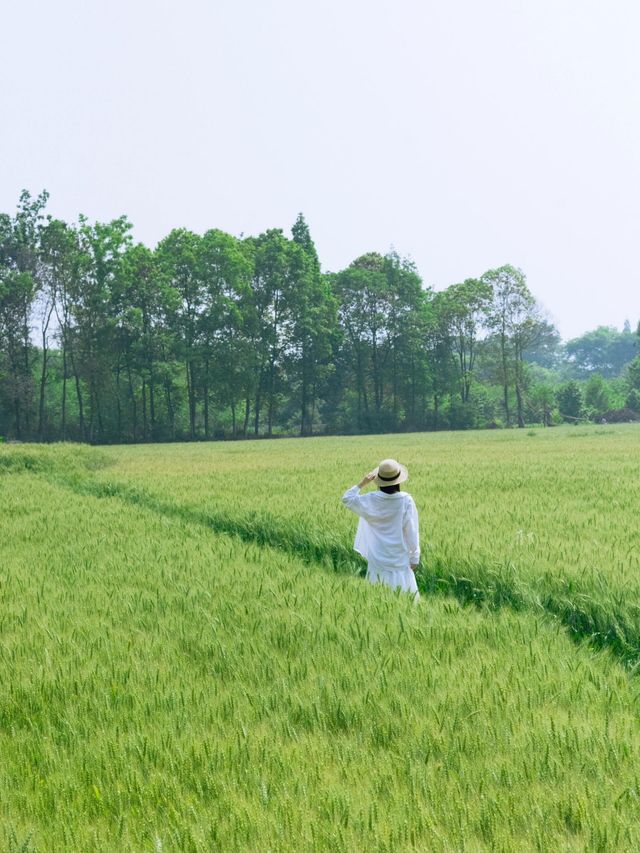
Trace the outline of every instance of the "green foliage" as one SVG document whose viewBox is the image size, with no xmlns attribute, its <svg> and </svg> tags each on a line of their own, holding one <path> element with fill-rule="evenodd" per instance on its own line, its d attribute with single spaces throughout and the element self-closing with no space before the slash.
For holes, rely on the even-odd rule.
<svg viewBox="0 0 640 853">
<path fill-rule="evenodd" d="M 319 274 L 320 270 L 320 264 L 317 253 L 316 248 L 311 236 L 310 231 L 303 214 L 299 213 L 295 223 L 292 227 L 292 236 L 293 242 L 300 246 L 308 258 L 313 273 Z"/>
<path fill-rule="evenodd" d="M 555 388 L 549 383 L 540 382 L 536 384 L 527 396 L 527 409 L 528 421 L 536 423 L 541 423 L 546 427 L 551 426 L 555 419 L 557 411 L 557 400 Z"/>
<path fill-rule="evenodd" d="M 440 305 L 441 321 L 445 326 L 451 339 L 451 345 L 460 379 L 460 394 L 463 407 L 469 403 L 477 353 L 477 340 L 490 308 L 493 293 L 492 286 L 485 281 L 467 279 L 462 283 L 453 285 L 443 292 Z"/>
<path fill-rule="evenodd" d="M 626 406 L 633 411 L 640 413 L 640 391 L 636 388 L 632 388 L 629 392 L 626 399 Z"/>
<path fill-rule="evenodd" d="M 349 267 L 334 278 L 333 285 L 338 305 L 338 317 L 344 332 L 343 354 L 345 370 L 356 392 L 357 408 L 352 415 L 356 431 L 386 431 L 401 418 L 401 411 L 407 412 L 407 419 L 414 424 L 417 418 L 417 402 L 424 392 L 423 371 L 420 367 L 422 339 L 426 331 L 427 316 L 424 291 L 413 264 L 391 252 L 386 258 L 374 252 L 355 260 Z"/>
<path fill-rule="evenodd" d="M 631 361 L 627 367 L 627 377 L 629 384 L 632 389 L 640 390 L 640 355 Z"/>
<path fill-rule="evenodd" d="M 606 382 L 600 375 L 596 374 L 587 381 L 584 391 L 584 405 L 593 411 L 595 417 L 611 408 L 612 400 L 612 395 Z"/>
<path fill-rule="evenodd" d="M 630 329 L 620 332 L 612 327 L 601 326 L 594 330 L 586 333 L 580 337 L 569 341 L 566 345 L 566 352 L 571 366 L 577 378 L 587 376 L 593 372 L 598 372 L 604 377 L 613 377 L 619 375 L 636 354 L 636 340 Z"/>
<path fill-rule="evenodd" d="M 559 333 L 553 324 L 546 320 L 541 319 L 539 324 L 537 339 L 529 346 L 524 355 L 525 361 L 547 369 L 560 369 L 562 362 L 563 350 Z"/>
<path fill-rule="evenodd" d="M 238 238 L 213 228 L 200 235 L 182 228 L 172 230 L 153 250 L 133 242 L 127 217 L 92 224 L 85 216 L 73 225 L 44 216 L 47 194 L 34 198 L 24 192 L 14 216 L 0 213 L 0 433 L 21 440 L 79 440 L 96 444 L 324 433 L 353 433 L 475 428 L 499 423 L 523 427 L 532 420 L 549 425 L 556 417 L 547 389 L 576 370 L 588 378 L 599 363 L 610 370 L 636 341 L 628 323 L 623 333 L 601 329 L 572 346 L 569 363 L 563 360 L 557 331 L 544 316 L 519 269 L 508 264 L 434 293 L 424 286 L 412 261 L 395 253 L 367 252 L 338 273 L 323 273 L 308 224 L 300 213 L 287 238 L 281 229 L 269 229 L 256 237 Z M 629 388 L 608 385 L 612 406 L 622 407 Z M 586 406 L 585 413 L 595 417 L 603 404 L 602 395 Z M 619 383 L 639 385 L 633 364 Z M 590 362 L 579 346 L 601 348 Z"/>
<path fill-rule="evenodd" d="M 582 389 L 578 382 L 571 380 L 563 385 L 557 392 L 557 398 L 560 414 L 567 421 L 574 422 L 580 419 L 583 414 L 584 399 Z"/>
<path fill-rule="evenodd" d="M 495 338 L 500 354 L 498 364 L 499 380 L 503 389 L 504 416 L 507 424 L 511 423 L 511 412 L 509 400 L 509 385 L 513 384 L 516 400 L 517 425 L 524 428 L 524 411 L 526 376 L 524 361 L 525 353 L 535 345 L 548 330 L 548 325 L 527 285 L 524 273 L 509 264 L 484 274 L 482 281 L 492 289 L 493 301 L 487 317 L 487 323 Z"/>
</svg>

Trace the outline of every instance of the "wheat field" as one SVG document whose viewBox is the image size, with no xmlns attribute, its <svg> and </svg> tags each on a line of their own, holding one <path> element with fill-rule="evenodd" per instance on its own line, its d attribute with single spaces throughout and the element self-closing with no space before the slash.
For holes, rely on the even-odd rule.
<svg viewBox="0 0 640 853">
<path fill-rule="evenodd" d="M 640 495 L 640 429 L 631 427 L 569 429 L 100 448 L 20 445 L 0 447 L 0 848 L 10 851 L 635 850 L 640 846 L 638 821 L 640 735 L 637 668 L 640 652 L 637 509 Z M 341 492 L 386 455 L 406 463 L 422 522 L 421 602 L 366 584 L 351 546 L 356 521 L 338 503 Z"/>
</svg>

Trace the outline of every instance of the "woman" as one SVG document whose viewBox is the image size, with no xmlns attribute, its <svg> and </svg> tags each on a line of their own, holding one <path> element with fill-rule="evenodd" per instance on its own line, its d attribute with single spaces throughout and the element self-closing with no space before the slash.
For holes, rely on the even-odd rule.
<svg viewBox="0 0 640 853">
<path fill-rule="evenodd" d="M 400 484 L 408 479 L 407 468 L 393 459 L 386 459 L 373 471 L 368 474 L 356 485 L 347 490 L 342 497 L 342 503 L 360 517 L 353 548 L 366 559 L 368 564 L 367 577 L 372 583 L 380 582 L 413 593 L 415 597 L 419 597 L 415 576 L 420 556 L 418 518 L 416 506 L 411 496 L 400 491 Z M 379 487 L 377 491 L 362 495 L 358 493 L 372 480 Z"/>
</svg>

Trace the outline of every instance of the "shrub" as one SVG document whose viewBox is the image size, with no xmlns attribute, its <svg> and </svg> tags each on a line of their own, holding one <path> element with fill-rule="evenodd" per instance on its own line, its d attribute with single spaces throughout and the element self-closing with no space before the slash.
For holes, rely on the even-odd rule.
<svg viewBox="0 0 640 853">
<path fill-rule="evenodd" d="M 626 408 L 630 409 L 636 413 L 640 413 L 640 392 L 637 388 L 632 388 L 629 392 L 626 399 Z"/>
<path fill-rule="evenodd" d="M 577 382 L 572 380 L 561 387 L 557 394 L 558 405 L 562 416 L 565 420 L 572 421 L 578 420 L 583 413 L 583 396 L 581 387 Z"/>
<path fill-rule="evenodd" d="M 640 412 L 635 411 L 627 407 L 623 407 L 623 408 L 608 410 L 601 415 L 601 419 L 609 423 L 615 423 L 636 422 L 640 421 Z"/>
</svg>

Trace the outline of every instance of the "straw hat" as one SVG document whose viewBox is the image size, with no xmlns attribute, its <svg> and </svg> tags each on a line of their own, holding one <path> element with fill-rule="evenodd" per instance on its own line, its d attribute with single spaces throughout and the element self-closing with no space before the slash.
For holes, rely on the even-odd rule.
<svg viewBox="0 0 640 853">
<path fill-rule="evenodd" d="M 407 468 L 399 463 L 394 459 L 384 459 L 375 470 L 376 475 L 375 480 L 376 485 L 381 486 L 391 486 L 402 483 L 408 479 L 408 473 Z"/>
</svg>

